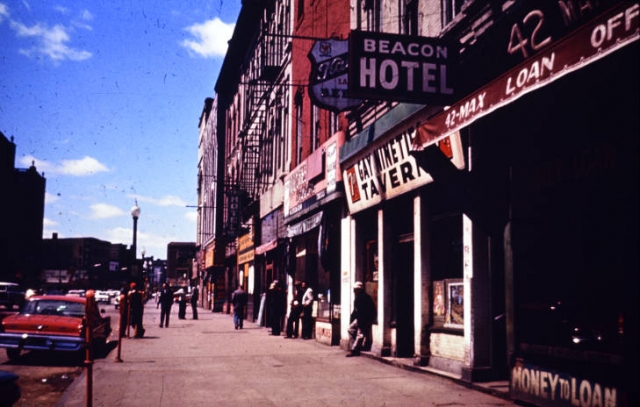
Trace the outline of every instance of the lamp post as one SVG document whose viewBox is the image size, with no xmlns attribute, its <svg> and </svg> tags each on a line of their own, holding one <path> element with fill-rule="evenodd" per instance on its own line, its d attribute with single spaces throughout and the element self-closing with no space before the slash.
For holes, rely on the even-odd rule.
<svg viewBox="0 0 640 407">
<path fill-rule="evenodd" d="M 131 213 L 133 220 L 133 240 L 131 249 L 132 253 L 131 268 L 131 273 L 137 273 L 136 261 L 137 255 L 137 222 L 141 211 L 138 205 L 136 200 L 134 205 L 131 209 Z"/>
</svg>

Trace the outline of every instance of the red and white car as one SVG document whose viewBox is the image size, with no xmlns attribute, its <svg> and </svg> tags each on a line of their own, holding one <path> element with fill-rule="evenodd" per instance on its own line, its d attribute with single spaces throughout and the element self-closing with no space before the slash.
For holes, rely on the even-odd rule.
<svg viewBox="0 0 640 407">
<path fill-rule="evenodd" d="M 92 338 L 94 346 L 104 346 L 112 330 L 110 317 L 103 317 L 96 305 L 92 318 L 85 318 L 86 297 L 55 296 L 32 296 L 25 301 L 20 313 L 4 318 L 0 326 L 0 348 L 5 348 L 8 359 L 14 359 L 20 356 L 21 350 L 38 351 L 48 351 L 79 352 L 85 349 L 86 342 L 85 325 L 87 320 L 91 321 Z"/>
</svg>

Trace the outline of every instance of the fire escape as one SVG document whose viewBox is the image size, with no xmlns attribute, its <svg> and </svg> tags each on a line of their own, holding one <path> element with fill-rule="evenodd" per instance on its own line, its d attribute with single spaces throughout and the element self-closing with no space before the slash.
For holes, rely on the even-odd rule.
<svg viewBox="0 0 640 407">
<path fill-rule="evenodd" d="M 274 83 L 282 67 L 278 65 L 273 65 L 275 57 L 267 57 L 270 47 L 265 36 L 261 35 L 256 41 L 255 57 L 251 64 L 251 70 L 249 79 L 246 89 L 246 104 L 245 119 L 241 132 L 241 154 L 242 170 L 238 177 L 239 187 L 245 200 L 242 210 L 259 200 L 263 178 L 259 167 L 262 160 L 274 159 L 263 155 L 261 149 L 268 134 L 268 121 L 269 101 Z"/>
</svg>

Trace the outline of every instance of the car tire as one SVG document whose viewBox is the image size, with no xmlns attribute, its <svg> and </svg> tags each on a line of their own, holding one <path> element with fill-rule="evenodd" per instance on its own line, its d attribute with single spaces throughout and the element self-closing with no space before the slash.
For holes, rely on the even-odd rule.
<svg viewBox="0 0 640 407">
<path fill-rule="evenodd" d="M 20 349 L 14 348 L 7 348 L 6 351 L 7 358 L 12 361 L 17 359 L 20 357 L 21 351 Z"/>
</svg>

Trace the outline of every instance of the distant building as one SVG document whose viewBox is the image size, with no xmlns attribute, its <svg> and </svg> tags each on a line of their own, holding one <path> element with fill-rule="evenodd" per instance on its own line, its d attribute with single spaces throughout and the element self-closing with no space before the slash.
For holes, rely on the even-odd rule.
<svg viewBox="0 0 640 407">
<path fill-rule="evenodd" d="M 120 270 L 110 271 L 112 243 L 91 237 L 71 238 L 59 238 L 55 232 L 51 239 L 43 239 L 43 254 L 41 282 L 43 286 L 59 286 L 67 288 L 89 288 L 100 289 L 108 286 L 117 287 L 121 284 L 122 276 Z"/>
<path fill-rule="evenodd" d="M 13 141 L 6 138 L 4 134 L 0 131 L 0 190 L 3 197 L 0 201 L 0 281 L 14 281 L 28 285 L 37 281 L 40 268 L 44 212 L 45 182 L 44 174 L 39 174 L 33 164 L 27 169 L 21 169 L 15 168 L 15 160 L 16 146 Z"/>
<path fill-rule="evenodd" d="M 188 285 L 190 281 L 198 276 L 193 274 L 194 266 L 194 260 L 196 256 L 196 246 L 195 242 L 169 242 L 167 249 L 166 281 L 173 285 Z"/>
</svg>

